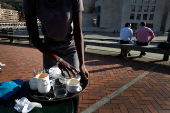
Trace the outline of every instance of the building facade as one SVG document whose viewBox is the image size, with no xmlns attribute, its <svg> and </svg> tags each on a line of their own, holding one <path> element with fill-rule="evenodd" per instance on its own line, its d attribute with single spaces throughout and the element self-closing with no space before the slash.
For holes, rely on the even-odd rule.
<svg viewBox="0 0 170 113">
<path fill-rule="evenodd" d="M 142 21 L 146 22 L 147 24 L 146 26 L 150 28 L 156 33 L 158 33 L 162 31 L 166 31 L 169 29 L 165 29 L 168 27 L 166 26 L 170 26 L 170 23 L 168 23 L 167 18 L 169 10 L 169 7 L 166 7 L 170 5 L 170 1 L 168 0 L 125 0 L 123 1 L 122 14 L 122 19 L 121 28 L 123 28 L 125 23 L 128 22 L 132 23 L 132 28 L 134 31 L 139 27 L 139 23 Z"/>
<path fill-rule="evenodd" d="M 124 27 L 126 22 L 128 22 L 132 23 L 132 28 L 134 31 L 139 27 L 139 23 L 143 21 L 147 23 L 147 27 L 150 27 L 156 33 L 157 33 L 168 30 L 170 26 L 170 7 L 169 9 L 170 4 L 170 0 L 94 0 L 89 6 L 84 3 L 85 5 L 85 11 L 83 13 L 83 21 L 85 25 L 83 23 L 83 30 L 88 31 L 92 31 L 93 29 L 97 31 L 104 31 L 108 32 L 119 31 Z M 93 10 L 92 14 L 89 10 L 86 10 L 86 9 L 90 9 L 90 6 L 91 8 L 93 4 Z"/>
<path fill-rule="evenodd" d="M 95 7 L 95 2 L 98 0 L 84 0 L 83 2 L 84 8 L 82 22 L 82 27 L 83 25 L 84 29 L 89 30 L 93 29 L 93 25 L 94 27 L 93 22 L 93 11 Z"/>
<path fill-rule="evenodd" d="M 18 15 L 18 11 L 7 9 L 2 9 L 1 7 L 1 3 L 0 6 L 0 28 L 12 28 L 17 26 L 19 19 Z"/>
<path fill-rule="evenodd" d="M 22 28 L 26 28 L 25 18 L 25 14 L 23 12 L 14 10 L 6 9 L 2 9 L 1 7 L 1 3 L 0 6 L 0 29 L 5 28 L 11 28 L 15 29 L 19 28 L 18 29 Z M 40 26 L 41 26 L 41 21 L 40 23 L 39 19 L 37 19 L 37 25 Z"/>
</svg>

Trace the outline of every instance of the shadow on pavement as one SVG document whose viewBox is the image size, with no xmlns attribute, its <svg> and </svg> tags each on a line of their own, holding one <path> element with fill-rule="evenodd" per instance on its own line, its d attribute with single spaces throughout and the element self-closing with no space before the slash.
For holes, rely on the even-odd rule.
<svg viewBox="0 0 170 113">
<path fill-rule="evenodd" d="M 89 73 L 93 72 L 94 73 L 103 71 L 115 69 L 123 68 L 125 66 L 121 66 L 117 67 L 107 68 L 105 68 L 98 70 L 88 71 Z"/>
<path fill-rule="evenodd" d="M 169 62 L 170 61 L 166 61 L 166 63 L 162 64 L 156 64 L 156 62 L 160 62 L 163 60 L 155 60 L 154 58 L 154 61 L 150 61 L 146 62 L 146 61 L 135 60 L 135 58 L 140 58 L 138 57 L 133 57 L 123 58 L 117 55 L 118 56 L 114 55 L 115 56 L 111 55 L 102 55 L 98 52 L 99 53 L 95 53 L 85 52 L 85 56 L 92 56 L 91 58 L 87 58 L 85 57 L 85 61 L 86 61 L 85 65 L 92 67 L 95 66 L 104 66 L 104 68 L 102 67 L 102 69 L 98 69 L 90 70 L 89 73 L 93 73 L 102 72 L 109 70 L 121 69 L 120 70 L 123 68 L 130 67 L 134 70 L 132 71 L 138 71 L 142 70 L 146 71 L 156 65 L 158 65 L 160 68 L 165 67 L 162 69 L 169 69 L 169 66 L 165 64 Z M 157 69 L 153 71 L 158 72 L 160 72 L 166 74 L 170 74 L 168 71 L 157 70 Z M 106 66 L 111 65 L 114 64 L 118 64 L 118 66 L 116 67 L 108 67 Z M 94 59 L 95 59 L 95 61 L 91 60 Z M 102 61 L 102 65 L 101 64 Z M 128 70 L 127 71 L 128 73 Z"/>
<path fill-rule="evenodd" d="M 158 60 L 154 59 L 154 61 L 150 61 L 150 63 L 162 62 L 164 60 Z M 134 56 L 127 58 L 132 60 L 136 58 L 141 58 L 139 56 L 135 56 L 133 57 Z"/>
</svg>

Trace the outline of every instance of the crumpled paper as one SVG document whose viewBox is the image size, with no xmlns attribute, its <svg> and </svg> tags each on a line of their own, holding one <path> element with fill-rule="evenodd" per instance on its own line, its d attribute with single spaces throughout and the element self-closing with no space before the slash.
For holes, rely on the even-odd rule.
<svg viewBox="0 0 170 113">
<path fill-rule="evenodd" d="M 30 102 L 26 97 L 22 97 L 22 98 L 18 100 L 18 99 L 15 100 L 16 104 L 15 103 L 14 109 L 15 109 L 19 112 L 26 113 L 30 112 L 34 107 L 38 107 L 42 108 L 42 105 L 40 103 L 34 102 Z"/>
</svg>

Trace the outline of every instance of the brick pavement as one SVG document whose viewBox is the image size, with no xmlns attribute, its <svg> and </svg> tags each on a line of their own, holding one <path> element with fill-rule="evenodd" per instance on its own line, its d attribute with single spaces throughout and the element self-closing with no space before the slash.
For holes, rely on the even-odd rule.
<svg viewBox="0 0 170 113">
<path fill-rule="evenodd" d="M 97 102 L 101 99 L 107 96 L 116 90 L 120 88 L 138 76 L 152 67 L 156 65 L 154 62 L 147 62 L 136 60 L 131 59 L 121 58 L 114 56 L 95 54 L 89 51 L 85 53 L 85 62 L 88 69 L 90 73 L 89 82 L 89 86 L 84 92 L 80 94 L 79 112 L 83 111 L 90 106 Z M 93 113 L 100 113 L 104 112 L 109 113 L 137 113 L 135 112 L 142 113 L 170 113 L 170 75 L 169 66 L 161 64 L 157 64 L 160 66 L 154 70 L 143 78 L 114 98 L 99 108 Z M 36 49 L 32 45 L 22 44 L 15 44 L 17 43 L 12 44 L 3 42 L 0 42 L 0 51 L 3 53 L 4 57 L 3 59 L 0 55 L 0 62 L 1 62 L 7 65 L 5 67 L 1 67 L 3 71 L 0 75 L 1 78 L 0 81 L 17 79 L 18 78 L 23 80 L 28 81 L 31 76 L 32 78 L 32 69 L 38 67 L 42 67 L 42 54 Z"/>
<path fill-rule="evenodd" d="M 96 111 L 96 113 L 101 112 L 106 109 L 110 111 L 109 113 L 113 113 L 114 111 L 122 113 L 165 113 L 169 113 L 170 111 L 170 84 L 169 67 L 160 66 L 152 72 L 150 73 L 126 90 L 106 104 Z"/>
</svg>

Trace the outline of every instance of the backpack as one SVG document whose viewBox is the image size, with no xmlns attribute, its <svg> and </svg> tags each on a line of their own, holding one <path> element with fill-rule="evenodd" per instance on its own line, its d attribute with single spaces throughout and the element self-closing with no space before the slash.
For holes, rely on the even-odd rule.
<svg viewBox="0 0 170 113">
<path fill-rule="evenodd" d="M 170 50 L 170 43 L 168 42 L 160 42 L 158 46 L 158 48 L 169 50 Z"/>
</svg>

